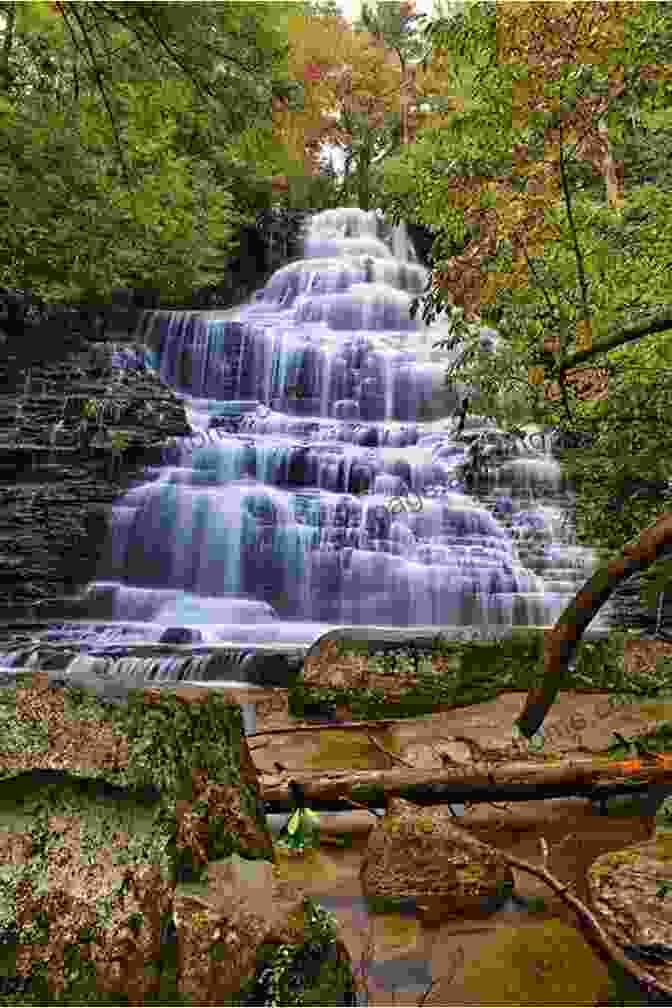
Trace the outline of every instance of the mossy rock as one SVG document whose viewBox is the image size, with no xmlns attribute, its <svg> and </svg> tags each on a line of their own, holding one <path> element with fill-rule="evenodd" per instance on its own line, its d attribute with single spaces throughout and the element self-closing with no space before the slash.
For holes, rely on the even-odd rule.
<svg viewBox="0 0 672 1008">
<path fill-rule="evenodd" d="M 56 673 L 29 672 L 16 673 L 13 685 L 0 687 L 0 781 L 27 773 L 47 776 L 52 772 L 96 786 L 109 785 L 154 805 L 156 829 L 173 834 L 177 826 L 176 805 L 180 801 L 194 802 L 193 812 L 205 815 L 208 803 L 195 795 L 194 770 L 203 781 L 232 788 L 240 794 L 240 814 L 250 822 L 250 835 L 255 834 L 254 842 L 244 843 L 240 835 L 226 830 L 216 813 L 209 818 L 208 859 L 213 860 L 236 852 L 248 858 L 272 858 L 271 843 L 256 787 L 253 767 L 241 765 L 250 758 L 241 742 L 244 736 L 241 708 L 214 691 L 205 691 L 201 699 L 186 698 L 171 688 L 136 689 L 125 684 L 100 681 L 64 685 Z M 190 851 L 177 851 L 171 842 L 169 852 L 176 874 L 197 870 L 197 866 L 186 863 Z M 58 747 L 51 742 L 49 732 L 61 733 L 64 721 L 70 723 L 78 745 Z M 30 752 L 32 766 L 26 768 L 25 753 Z"/>
<path fill-rule="evenodd" d="M 349 710 L 353 719 L 399 718 L 420 716 L 434 711 L 437 706 L 461 707 L 489 701 L 506 689 L 530 689 L 540 682 L 544 634 L 539 628 L 514 628 L 505 636 L 494 634 L 488 639 L 448 639 L 442 636 L 420 635 L 401 641 L 398 631 L 389 631 L 389 640 L 379 627 L 366 638 L 367 628 L 345 628 L 328 633 L 313 643 L 306 659 L 317 654 L 323 645 L 334 642 L 339 658 L 366 655 L 390 672 L 400 662 L 407 673 L 410 661 L 416 671 L 414 684 L 395 699 L 387 698 L 381 688 L 357 688 L 305 685 L 300 675 L 289 691 L 289 710 L 294 717 L 303 717 L 306 705 L 321 704 L 339 705 Z M 577 646 L 575 667 L 568 670 L 565 688 L 573 687 L 619 690 L 625 689 L 623 653 L 625 635 L 615 631 L 606 638 L 580 640 Z M 440 672 L 430 666 L 433 658 L 441 658 Z"/>
</svg>

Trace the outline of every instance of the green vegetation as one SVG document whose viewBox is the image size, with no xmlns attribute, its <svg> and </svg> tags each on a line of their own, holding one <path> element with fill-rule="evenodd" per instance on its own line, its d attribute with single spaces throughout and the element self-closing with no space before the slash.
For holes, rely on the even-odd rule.
<svg viewBox="0 0 672 1008">
<path fill-rule="evenodd" d="M 340 960 L 335 953 L 336 923 L 333 914 L 323 909 L 307 896 L 304 900 L 304 925 L 307 939 L 304 945 L 270 944 L 259 946 L 255 974 L 245 986 L 237 1000 L 229 1002 L 233 1004 L 246 1004 L 258 1003 L 262 995 L 266 1004 L 281 1005 L 328 1004 L 335 990 L 347 990 L 353 981 L 346 962 Z M 310 960 L 319 964 L 319 971 L 308 987 L 303 988 L 292 981 L 292 970 L 298 969 L 302 973 Z M 256 1001 L 246 1000 L 256 994 Z"/>
<path fill-rule="evenodd" d="M 152 287 L 164 304 L 177 303 L 197 287 L 217 282 L 236 253 L 241 229 L 275 201 L 269 177 L 287 175 L 286 205 L 320 210 L 344 200 L 423 224 L 434 233 L 432 287 L 421 305 L 427 318 L 446 308 L 465 352 L 449 375 L 477 389 L 470 407 L 505 426 L 531 422 L 591 434 L 591 447 L 566 452 L 562 461 L 577 490 L 578 539 L 610 557 L 670 504 L 672 375 L 672 157 L 672 11 L 668 3 L 567 5 L 559 15 L 548 4 L 458 3 L 422 31 L 407 9 L 365 12 L 363 22 L 404 73 L 408 62 L 424 55 L 434 82 L 434 120 L 410 136 L 397 89 L 391 97 L 362 75 L 343 92 L 338 124 L 346 151 L 346 176 L 340 187 L 332 173 L 312 174 L 304 164 L 309 137 L 292 133 L 292 115 L 304 115 L 310 95 L 301 40 L 287 28 L 298 6 L 319 21 L 338 14 L 333 3 L 213 3 L 16 2 L 0 2 L 0 284 L 29 288 L 48 301 L 102 301 L 117 287 Z M 505 690 L 537 686 L 541 637 L 520 632 L 503 641 L 464 644 L 439 640 L 431 648 L 371 654 L 373 670 L 413 673 L 414 683 L 394 705 L 379 690 L 307 689 L 298 677 L 290 692 L 290 711 L 300 717 L 307 702 L 348 704 L 355 718 L 400 717 L 482 702 Z M 240 719 L 223 712 L 213 694 L 196 719 L 169 699 L 151 710 L 133 695 L 123 713 L 69 690 L 65 706 L 74 715 L 107 718 L 129 739 L 129 767 L 113 779 L 132 789 L 154 784 L 173 796 L 187 793 L 193 762 L 239 783 L 239 769 L 227 762 Z M 626 677 L 622 665 L 623 633 L 602 642 L 582 641 L 564 686 L 609 691 L 617 699 L 670 696 L 669 661 L 655 671 Z M 47 741 L 43 724 L 15 724 L 13 691 L 1 691 L 0 730 L 7 751 L 43 752 Z M 613 756 L 668 750 L 672 729 L 667 725 L 632 739 L 617 736 Z M 186 873 L 196 870 L 175 848 L 170 816 L 160 808 L 150 831 L 173 866 Z M 672 589 L 672 560 L 657 561 L 643 577 L 644 601 L 653 610 L 661 592 Z M 295 949 L 265 949 L 275 998 L 281 999 Z M 597 366 L 605 371 L 608 395 L 586 398 L 569 374 Z M 39 861 L 50 847 L 45 804 L 36 800 L 32 830 Z M 74 1001 L 106 1002 L 92 991 L 73 947 Z M 475 322 L 495 325 L 501 337 L 493 355 L 480 351 Z M 238 839 L 213 830 L 211 858 L 238 850 Z M 0 997 L 0 1003 L 46 1003 L 37 996 Z M 115 459 L 128 443 L 122 431 L 109 446 Z M 259 816 L 254 796 L 243 788 L 244 809 Z M 157 1003 L 180 1003 L 172 985 Z M 278 107 L 288 115 L 281 130 L 273 119 Z M 4 866 L 2 893 L 14 868 Z M 101 813 L 90 826 L 108 828 Z M 432 658 L 449 659 L 436 671 Z M 567 56 L 554 66 L 548 54 Z"/>
<path fill-rule="evenodd" d="M 306 704 L 331 703 L 348 705 L 355 719 L 368 719 L 410 717 L 432 712 L 440 705 L 453 707 L 466 706 L 492 699 L 504 690 L 528 690 L 537 683 L 542 637 L 537 630 L 516 629 L 509 637 L 483 641 L 459 641 L 437 637 L 430 650 L 419 648 L 392 649 L 371 653 L 368 667 L 385 672 L 410 672 L 414 679 L 413 687 L 403 691 L 398 702 L 387 700 L 382 689 L 307 687 L 299 677 L 289 692 L 289 710 L 293 716 L 302 717 Z M 650 689 L 650 677 L 643 673 L 625 679 L 622 658 L 625 634 L 616 632 L 603 640 L 584 640 L 579 643 L 575 670 L 569 674 L 566 687 L 631 693 Z M 340 653 L 370 654 L 368 645 L 355 641 L 339 642 Z M 432 665 L 432 658 L 438 658 L 444 667 L 436 672 Z"/>
<path fill-rule="evenodd" d="M 63 836 L 48 827 L 53 815 L 76 815 L 81 827 L 80 858 L 92 865 L 100 848 L 111 849 L 114 863 L 129 864 L 140 862 L 158 865 L 165 882 L 198 882 L 202 866 L 193 864 L 189 850 L 177 849 L 175 838 L 175 800 L 192 797 L 191 769 L 197 765 L 215 779 L 240 786 L 242 808 L 255 818 L 260 815 L 255 795 L 242 785 L 236 756 L 242 731 L 241 711 L 211 692 L 202 704 L 184 704 L 168 694 L 149 706 L 140 691 L 129 689 L 127 704 L 107 705 L 86 689 L 66 687 L 63 691 L 65 715 L 73 720 L 111 723 L 114 733 L 127 740 L 128 760 L 117 770 L 75 770 L 44 775 L 6 774 L 0 785 L 0 825 L 8 829 L 31 834 L 32 854 L 27 863 L 0 865 L 0 930 L 15 926 L 17 886 L 28 881 L 32 889 L 38 890 L 47 859 L 63 844 Z M 272 974 L 272 993 L 278 1004 L 302 1004 L 302 1000 L 285 1000 L 286 975 L 309 947 L 308 958 L 324 960 L 305 995 L 310 1003 L 329 1003 L 332 991 L 350 983 L 347 961 L 327 953 L 335 938 L 331 916 L 310 901 L 305 901 L 305 945 L 261 948 L 258 975 L 268 960 Z M 30 993 L 0 995 L 0 1004 L 120 1004 L 119 996 L 102 997 L 93 987 L 93 968 L 83 948 L 104 924 L 120 891 L 119 887 L 96 901 L 96 924 L 93 931 L 80 934 L 70 950 L 67 989 L 56 999 L 48 991 L 45 962 L 34 963 Z M 47 939 L 52 922 L 46 917 L 17 930 L 13 940 L 1 944 L 0 976 L 16 976 L 15 952 L 18 945 Z M 160 963 L 146 965 L 161 972 L 161 990 L 151 1004 L 189 1004 L 177 995 L 174 944 L 168 940 Z M 247 859 L 266 855 L 241 844 L 240 838 L 218 829 L 216 820 L 209 819 L 208 857 L 211 862 L 240 851 Z M 16 725 L 14 736 L 3 735 L 11 752 L 35 730 L 30 718 L 16 716 L 16 688 L 0 691 L 0 719 Z M 121 829 L 131 838 L 126 847 L 109 848 L 110 837 Z M 38 766 L 46 744 L 45 725 L 33 748 Z M 107 793 L 105 781 L 128 789 L 126 793 Z M 24 673 L 16 685 L 29 685 L 33 673 Z M 131 913 L 127 926 L 136 930 L 141 921 Z M 208 811 L 202 800 L 194 803 L 195 813 Z M 222 954 L 222 946 L 214 945 L 212 955 Z M 242 994 L 230 1002 L 239 1005 Z M 292 998 L 301 990 L 294 986 Z"/>
<path fill-rule="evenodd" d="M 3 226 L 0 230 L 0 283 L 30 288 L 45 300 L 103 300 L 115 286 L 147 286 L 159 291 L 164 303 L 187 296 L 193 288 L 218 280 L 235 248 L 239 229 L 272 200 L 264 156 L 252 157 L 245 131 L 251 121 L 258 130 L 271 123 L 271 99 L 297 103 L 302 88 L 287 76 L 287 38 L 268 4 L 161 4 L 9 2 L 1 5 L 0 120 L 4 141 L 0 155 L 0 182 Z"/>
<path fill-rule="evenodd" d="M 453 321 L 451 340 L 464 339 L 464 352 L 448 374 L 478 390 L 470 408 L 508 426 L 530 421 L 594 435 L 591 448 L 566 452 L 562 460 L 578 492 L 576 515 L 579 540 L 597 549 L 600 559 L 611 556 L 670 505 L 670 408 L 672 404 L 670 250 L 672 246 L 670 152 L 672 141 L 669 64 L 672 43 L 672 13 L 668 4 L 570 4 L 560 13 L 549 4 L 461 3 L 424 30 L 433 45 L 431 62 L 444 70 L 444 105 L 437 94 L 435 120 L 384 166 L 380 204 L 388 213 L 427 225 L 434 232 L 432 287 L 421 301 L 426 319 L 445 308 Z M 660 592 L 672 586 L 670 561 L 658 560 L 643 577 L 643 601 L 653 611 Z M 597 365 L 608 379 L 608 395 L 592 400 L 579 391 L 572 368 L 588 373 Z M 501 338 L 494 354 L 480 350 L 476 321 L 496 326 Z M 643 478 L 650 485 L 634 493 Z"/>
</svg>

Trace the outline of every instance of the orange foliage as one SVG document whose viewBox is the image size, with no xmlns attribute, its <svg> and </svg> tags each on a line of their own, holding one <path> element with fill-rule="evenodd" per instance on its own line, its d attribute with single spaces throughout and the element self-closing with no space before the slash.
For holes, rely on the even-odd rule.
<svg viewBox="0 0 672 1008">
<path fill-rule="evenodd" d="M 288 17 L 288 33 L 290 41 L 289 64 L 291 74 L 304 83 L 304 108 L 300 111 L 290 111 L 284 104 L 274 107 L 274 127 L 280 139 L 297 158 L 303 158 L 307 172 L 316 171 L 321 143 L 347 143 L 349 138 L 337 121 L 339 112 L 348 110 L 365 112 L 374 127 L 382 122 L 384 114 L 398 103 L 400 71 L 387 60 L 385 50 L 375 43 L 369 33 L 356 33 L 342 18 L 309 16 L 298 11 Z"/>
<path fill-rule="evenodd" d="M 563 69 L 574 63 L 595 63 L 608 70 L 610 81 L 609 94 L 580 96 L 557 128 L 548 129 L 543 161 L 532 158 L 523 142 L 512 149 L 513 175 L 527 179 L 523 193 L 513 188 L 510 178 L 493 179 L 473 176 L 452 179 L 450 190 L 450 205 L 467 209 L 465 220 L 477 234 L 462 254 L 451 259 L 446 270 L 434 279 L 438 287 L 448 290 L 454 303 L 464 308 L 466 318 L 477 319 L 482 305 L 493 302 L 501 285 L 516 287 L 527 282 L 529 257 L 541 254 L 553 235 L 553 228 L 545 218 L 545 209 L 561 199 L 560 147 L 568 142 L 574 143 L 577 158 L 589 161 L 604 176 L 608 202 L 618 205 L 620 168 L 612 159 L 604 118 L 611 99 L 623 91 L 623 67 L 614 60 L 623 39 L 624 18 L 638 9 L 638 2 L 605 2 L 579 3 L 574 0 L 520 3 L 503 0 L 497 6 L 497 43 L 499 64 L 519 64 L 526 68 L 523 78 L 513 82 L 512 122 L 515 127 L 526 128 L 531 112 L 558 110 L 560 99 L 548 95 L 547 83 L 558 79 Z M 511 242 L 513 265 L 505 277 L 482 269 L 502 238 Z M 577 344 L 584 348 L 590 345 L 590 325 L 586 322 L 577 332 Z M 479 196 L 487 191 L 495 195 L 495 206 L 480 206 Z M 546 391 L 551 399 L 558 393 L 552 385 Z M 433 71 L 434 75 L 441 63 L 440 54 Z"/>
</svg>

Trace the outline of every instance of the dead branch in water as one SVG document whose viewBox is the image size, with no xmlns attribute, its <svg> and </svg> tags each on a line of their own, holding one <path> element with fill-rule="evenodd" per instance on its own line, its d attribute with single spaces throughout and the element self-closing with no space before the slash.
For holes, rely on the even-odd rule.
<svg viewBox="0 0 672 1008">
<path fill-rule="evenodd" d="M 578 916 L 580 927 L 592 945 L 597 948 L 608 961 L 614 961 L 635 980 L 647 989 L 661 990 L 672 995 L 672 989 L 628 959 L 617 944 L 610 939 L 593 914 L 583 902 L 569 891 L 571 886 L 563 883 L 554 876 L 544 867 L 539 867 L 496 848 L 510 866 L 531 874 L 542 880 L 559 895 L 561 899 L 569 905 Z"/>
<path fill-rule="evenodd" d="M 412 767 L 412 765 L 405 760 L 383 747 L 371 734 L 367 733 L 366 736 L 367 740 L 372 744 L 374 748 L 389 758 L 394 762 L 407 767 Z"/>
</svg>

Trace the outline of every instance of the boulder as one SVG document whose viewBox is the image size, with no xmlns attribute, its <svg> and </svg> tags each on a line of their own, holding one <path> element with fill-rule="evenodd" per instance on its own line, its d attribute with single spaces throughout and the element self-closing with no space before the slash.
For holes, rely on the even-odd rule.
<svg viewBox="0 0 672 1008">
<path fill-rule="evenodd" d="M 272 863 L 263 861 L 250 861 L 235 855 L 209 864 L 206 877 L 199 884 L 183 884 L 176 889 L 174 918 L 177 932 L 178 992 L 192 1004 L 259 1003 L 239 996 L 247 987 L 248 996 L 269 996 L 264 981 L 272 975 L 272 965 L 265 969 L 283 945 L 294 959 L 306 943 L 310 944 L 317 968 L 313 976 L 307 986 L 314 987 L 324 966 L 327 973 L 336 972 L 328 998 L 334 998 L 335 992 L 347 986 L 351 977 L 348 954 L 334 927 L 333 933 L 314 933 L 315 905 L 305 899 L 299 888 L 280 878 Z M 310 1003 L 325 1003 L 311 998 Z"/>
<path fill-rule="evenodd" d="M 61 780 L 57 795 L 44 800 L 44 789 L 29 790 L 23 810 L 41 805 L 57 810 L 42 821 L 36 816 L 46 842 L 43 849 L 34 829 L 21 833 L 0 832 L 0 853 L 5 884 L 9 884 L 16 906 L 10 926 L 18 932 L 14 973 L 29 980 L 28 990 L 46 1000 L 56 994 L 86 992 L 126 996 L 131 1004 L 143 1004 L 148 995 L 159 991 L 163 928 L 172 908 L 171 883 L 156 862 L 158 852 L 148 843 L 144 857 L 135 832 L 122 829 L 111 803 L 98 796 L 88 800 Z M 104 839 L 94 837 L 101 826 L 107 827 Z"/>
<path fill-rule="evenodd" d="M 210 861 L 220 861 L 234 853 L 248 860 L 273 860 L 273 846 L 260 803 L 257 777 L 244 738 L 240 709 L 206 688 L 133 690 L 117 683 L 102 682 L 76 685 L 57 678 L 61 673 L 6 672 L 0 692 L 0 930 L 13 935 L 17 977 L 28 977 L 42 998 L 96 991 L 126 998 L 135 1005 L 159 991 L 163 973 L 163 938 L 172 919 L 176 886 L 202 877 Z"/>
<path fill-rule="evenodd" d="M 672 900 L 669 894 L 661 890 L 661 883 L 671 878 L 670 863 L 672 859 L 672 830 L 659 830 L 653 839 L 603 854 L 594 860 L 588 871 L 588 880 L 591 902 L 606 933 L 620 945 L 644 945 L 659 944 L 672 947 Z M 668 987 L 672 987 L 672 962 L 643 960 L 638 964 Z"/>
<path fill-rule="evenodd" d="M 396 703 L 402 698 L 403 694 L 417 686 L 418 678 L 412 666 L 408 668 L 398 665 L 383 667 L 370 663 L 370 654 L 363 651 L 341 652 L 342 641 L 325 636 L 311 648 L 304 661 L 301 673 L 302 685 L 312 688 L 340 688 L 382 691 L 386 703 Z M 443 676 L 453 668 L 455 659 L 449 655 L 435 654 L 431 657 L 432 673 L 438 677 Z M 390 645 L 381 639 L 381 650 L 390 650 Z M 399 647 L 407 646 L 401 641 Z M 430 641 L 425 645 L 429 647 Z"/>
<path fill-rule="evenodd" d="M 494 848 L 472 836 L 468 831 L 455 825 L 450 812 L 445 806 L 417 806 L 400 798 L 392 798 L 385 816 L 373 826 L 362 862 L 360 875 L 365 896 L 390 907 L 414 906 L 428 924 L 458 915 L 494 912 L 505 900 L 513 887 L 513 874 L 503 858 Z"/>
</svg>

